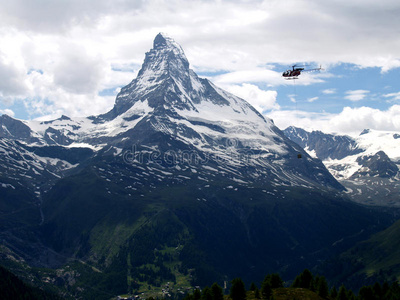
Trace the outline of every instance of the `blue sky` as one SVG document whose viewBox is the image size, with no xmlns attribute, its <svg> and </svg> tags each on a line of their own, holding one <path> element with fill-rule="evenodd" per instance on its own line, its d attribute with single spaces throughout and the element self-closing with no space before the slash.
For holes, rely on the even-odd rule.
<svg viewBox="0 0 400 300">
<path fill-rule="evenodd" d="M 366 106 L 382 110 L 388 109 L 395 101 L 395 95 L 390 94 L 399 93 L 400 87 L 399 83 L 400 73 L 399 69 L 391 70 L 382 74 L 380 68 L 363 68 L 361 69 L 354 65 L 348 64 L 342 64 L 327 70 L 319 71 L 322 73 L 327 72 L 331 77 L 323 78 L 323 82 L 317 83 L 310 85 L 301 85 L 301 76 L 294 82 L 288 82 L 288 86 L 282 86 L 277 89 L 279 95 L 278 100 L 282 107 L 290 109 L 296 109 L 305 110 L 313 112 L 321 112 L 340 113 L 345 105 L 353 108 L 358 107 Z M 296 102 L 289 101 L 293 94 Z"/>
<path fill-rule="evenodd" d="M 64 114 L 73 117 L 104 113 L 112 107 L 119 88 L 129 83 L 136 75 L 143 61 L 145 53 L 151 49 L 153 40 L 159 32 L 165 32 L 181 45 L 193 69 L 202 77 L 207 77 L 219 86 L 247 100 L 282 129 L 290 125 L 339 133 L 356 134 L 364 128 L 400 131 L 400 17 L 400 3 L 396 0 L 355 0 L 351 1 L 341 0 L 191 0 L 121 0 L 117 2 L 106 0 L 0 0 L 0 112 L 21 119 L 54 119 Z M 283 80 L 281 73 L 295 63 L 317 67 L 322 64 L 324 71 L 302 74 L 296 82 Z"/>
<path fill-rule="evenodd" d="M 278 93 L 277 100 L 283 110 L 306 112 L 315 114 L 314 118 L 328 114 L 332 116 L 338 116 L 343 112 L 344 108 L 351 109 L 354 113 L 355 120 L 359 111 L 367 108 L 372 116 L 376 111 L 383 112 L 387 111 L 395 105 L 400 103 L 400 71 L 398 68 L 383 72 L 377 67 L 373 67 L 361 68 L 353 64 L 340 64 L 314 75 L 322 77 L 322 81 L 318 83 L 307 85 L 301 85 L 301 75 L 296 82 L 291 82 L 286 86 L 281 86 L 276 89 Z M 367 119 L 361 121 L 362 126 L 354 126 L 359 124 L 353 124 L 354 130 L 348 127 L 345 131 L 354 134 L 361 132 L 361 127 L 374 127 L 383 130 L 399 130 L 392 124 L 375 124 L 371 121 L 369 124 Z M 320 129 L 327 131 L 335 132 L 341 130 L 334 128 L 329 128 L 329 123 Z M 285 128 L 290 122 L 281 122 L 281 127 Z M 311 116 L 306 114 L 297 114 L 305 118 Z M 309 126 L 313 129 L 319 129 L 319 125 L 315 126 Z M 297 125 L 305 127 L 300 120 Z M 388 118 L 395 118 L 396 116 L 387 115 Z M 368 114 L 364 117 L 368 118 Z"/>
</svg>

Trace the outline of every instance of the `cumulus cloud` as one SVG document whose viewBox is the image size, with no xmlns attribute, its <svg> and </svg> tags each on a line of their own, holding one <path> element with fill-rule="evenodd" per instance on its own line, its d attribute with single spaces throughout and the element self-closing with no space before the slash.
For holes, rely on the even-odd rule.
<svg viewBox="0 0 400 300">
<path fill-rule="evenodd" d="M 271 119 L 272 119 L 277 127 L 283 130 L 289 126 L 293 126 L 301 128 L 308 130 L 313 130 L 316 125 L 315 120 L 327 120 L 330 114 L 314 113 L 292 110 L 277 110 L 275 111 L 269 112 L 263 115 Z"/>
<path fill-rule="evenodd" d="M 278 109 L 281 107 L 276 103 L 277 92 L 269 90 L 267 91 L 262 90 L 258 87 L 254 85 L 245 83 L 241 85 L 236 85 L 224 86 L 224 88 L 233 94 L 247 101 L 261 113 L 265 111 L 270 110 Z"/>
<path fill-rule="evenodd" d="M 0 55 L 0 97 L 3 101 L 12 99 L 12 97 L 17 97 L 26 93 L 27 87 L 25 83 L 25 75 L 24 70 L 22 70 L 13 64 L 2 61 Z"/>
<path fill-rule="evenodd" d="M 358 101 L 362 100 L 366 97 L 369 92 L 368 90 L 350 90 L 345 92 L 346 96 L 344 98 L 351 101 Z"/>
<path fill-rule="evenodd" d="M 57 33 L 69 31 L 72 26 L 95 26 L 101 17 L 107 14 L 115 14 L 134 11 L 142 7 L 143 2 L 139 0 L 119 0 L 111 2 L 107 0 L 33 0 L 29 1 L 23 0 L 15 0 L 11 1 L 5 0 L 0 0 L 1 12 L 0 25 L 11 25 L 24 30 L 46 33 Z"/>
<path fill-rule="evenodd" d="M 210 78 L 218 85 L 231 87 L 232 91 L 251 102 L 260 110 L 278 109 L 276 92 L 265 90 L 290 84 L 281 78 L 281 70 L 274 69 L 270 64 L 290 65 L 295 62 L 316 62 L 326 65 L 342 62 L 355 64 L 362 67 L 379 67 L 384 73 L 400 67 L 399 18 L 400 3 L 396 0 L 334 1 L 302 0 L 275 1 L 181 0 L 119 0 L 115 1 L 103 0 L 0 0 L 0 92 L 1 102 L 9 104 L 16 100 L 21 101 L 30 109 L 32 115 L 61 113 L 76 116 L 90 111 L 89 107 L 96 103 L 96 111 L 105 110 L 112 106 L 113 100 L 110 96 L 101 96 L 104 89 L 115 89 L 128 83 L 133 79 L 144 58 L 144 53 L 151 48 L 153 39 L 158 32 L 168 32 L 183 48 L 194 70 L 206 73 L 219 71 L 221 75 Z M 303 74 L 297 85 L 310 85 L 323 82 L 326 78 L 320 74 Z M 347 93 L 345 98 L 355 102 L 364 98 L 369 94 L 360 90 Z M 339 92 L 334 88 L 324 89 L 323 94 L 328 95 Z M 388 101 L 397 101 L 396 95 L 387 94 Z"/>
<path fill-rule="evenodd" d="M 98 56 L 90 56 L 86 53 L 85 49 L 75 44 L 69 44 L 64 46 L 52 73 L 54 74 L 54 83 L 62 88 L 66 91 L 75 94 L 89 94 L 98 89 L 106 71 L 107 64 Z"/>
<path fill-rule="evenodd" d="M 263 83 L 267 83 L 272 86 L 283 84 L 285 83 L 280 74 L 282 73 L 267 69 L 255 68 L 257 69 L 246 70 L 242 70 L 234 71 L 220 75 L 216 76 L 212 79 L 215 83 L 220 84 L 235 84 L 244 82 Z"/>
<path fill-rule="evenodd" d="M 80 93 L 86 90 L 78 90 L 68 91 L 65 86 L 56 84 L 54 82 L 54 78 L 49 74 L 34 71 L 30 74 L 28 79 L 30 87 L 29 95 L 22 102 L 31 118 L 35 118 L 40 116 L 57 117 L 63 114 L 74 117 L 75 116 L 85 116 L 103 113 L 111 108 L 114 102 L 114 97 L 102 97 L 95 93 Z"/>
<path fill-rule="evenodd" d="M 11 117 L 14 117 L 15 114 L 14 111 L 13 111 L 10 109 L 0 109 L 0 113 L 1 115 L 5 114 Z"/>
<path fill-rule="evenodd" d="M 388 101 L 399 101 L 400 99 L 400 92 L 396 92 L 398 93 L 393 93 L 385 94 L 384 96 L 385 98 L 389 98 L 390 100 Z"/>
<path fill-rule="evenodd" d="M 290 126 L 294 126 L 306 129 L 307 130 L 321 130 L 325 132 L 331 133 L 335 132 L 340 134 L 357 135 L 364 129 L 371 129 L 389 131 L 400 131 L 400 105 L 394 105 L 386 110 L 381 110 L 368 107 L 352 108 L 346 107 L 338 114 L 328 113 L 324 112 L 320 113 L 292 111 L 274 111 L 265 115 L 274 120 L 275 123 L 279 128 L 284 129 Z"/>
<path fill-rule="evenodd" d="M 187 1 L 183 0 L 163 1 L 135 1 L 121 0 L 112 2 L 105 0 L 51 0 L 35 1 L 17 0 L 11 1 L 1 0 L 0 24 L 40 33 L 67 33 L 73 38 L 83 37 L 86 30 L 88 40 L 101 39 L 104 51 L 113 46 L 104 42 L 117 42 L 128 51 L 144 45 L 144 37 L 154 36 L 158 31 L 167 31 L 182 44 L 196 67 L 232 70 L 242 69 L 247 65 L 257 66 L 266 62 L 275 62 L 290 63 L 294 61 L 349 62 L 367 66 L 378 66 L 387 70 L 399 66 L 400 44 L 393 42 L 399 38 L 396 29 L 400 27 L 400 21 L 397 14 L 400 4 L 394 0 L 379 1 L 378 4 L 368 0 L 363 2 L 327 1 L 321 2 L 316 0 L 288 1 Z"/>
<path fill-rule="evenodd" d="M 314 102 L 320 98 L 318 97 L 314 97 L 307 99 L 307 102 L 311 102 L 310 103 Z"/>
<path fill-rule="evenodd" d="M 334 94 L 336 93 L 336 89 L 334 88 L 329 88 L 331 89 L 326 89 L 321 92 L 324 94 L 329 95 Z"/>
</svg>

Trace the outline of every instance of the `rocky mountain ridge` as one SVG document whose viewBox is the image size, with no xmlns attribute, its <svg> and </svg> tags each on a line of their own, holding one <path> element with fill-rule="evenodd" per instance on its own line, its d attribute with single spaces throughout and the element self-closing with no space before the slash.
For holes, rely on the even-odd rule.
<svg viewBox="0 0 400 300">
<path fill-rule="evenodd" d="M 308 132 L 302 129 L 293 127 L 289 127 L 283 131 L 288 137 L 303 147 L 309 154 L 322 160 L 325 165 L 332 174 L 347 188 L 347 192 L 353 200 L 364 204 L 390 206 L 400 206 L 399 198 L 400 178 L 399 165 L 400 167 L 400 142 L 398 138 L 398 133 L 377 131 L 367 129 L 362 131 L 358 137 L 354 138 L 347 136 L 328 134 L 318 131 Z"/>
<path fill-rule="evenodd" d="M 343 188 L 333 178 L 320 162 L 307 155 L 302 149 L 285 137 L 272 121 L 263 117 L 247 102 L 218 88 L 206 79 L 201 79 L 191 70 L 181 47 L 169 37 L 159 33 L 155 39 L 153 49 L 148 53 L 136 79 L 122 89 L 118 95 L 113 109 L 106 114 L 85 118 L 71 118 L 63 116 L 58 119 L 44 122 L 15 120 L 7 116 L 0 117 L 2 136 L 36 146 L 69 146 L 67 148 L 88 147 L 101 153 L 113 153 L 117 156 L 129 155 L 132 149 L 143 157 L 155 156 L 165 158 L 165 153 L 171 153 L 182 162 L 186 154 L 193 163 L 206 161 L 212 165 L 206 171 L 219 170 L 245 182 L 259 179 L 285 183 L 289 185 L 319 185 L 339 189 Z M 164 138 L 173 140 L 173 142 L 160 143 Z M 145 144 L 152 148 L 139 150 Z M 299 152 L 304 159 L 297 159 Z M 162 163 L 166 166 L 166 160 L 162 158 Z"/>
</svg>

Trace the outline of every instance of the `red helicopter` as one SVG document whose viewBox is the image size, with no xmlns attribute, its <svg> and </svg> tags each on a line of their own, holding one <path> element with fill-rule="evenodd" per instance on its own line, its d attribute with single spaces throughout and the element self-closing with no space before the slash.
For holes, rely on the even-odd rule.
<svg viewBox="0 0 400 300">
<path fill-rule="evenodd" d="M 293 65 L 291 70 L 289 69 L 282 73 L 282 76 L 286 79 L 288 80 L 293 79 L 298 79 L 298 76 L 303 72 L 308 72 L 322 70 L 322 67 L 311 69 L 306 69 L 303 67 L 298 67 L 297 65 Z"/>
</svg>

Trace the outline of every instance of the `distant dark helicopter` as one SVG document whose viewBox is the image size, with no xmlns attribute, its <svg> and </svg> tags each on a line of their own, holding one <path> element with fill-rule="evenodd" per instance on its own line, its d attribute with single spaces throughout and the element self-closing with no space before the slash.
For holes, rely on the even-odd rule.
<svg viewBox="0 0 400 300">
<path fill-rule="evenodd" d="M 311 69 L 306 69 L 303 67 L 298 67 L 297 65 L 293 65 L 291 70 L 289 69 L 282 73 L 282 76 L 286 79 L 288 80 L 293 79 L 298 79 L 298 76 L 301 75 L 302 72 L 308 72 L 322 70 L 322 67 Z"/>
</svg>

